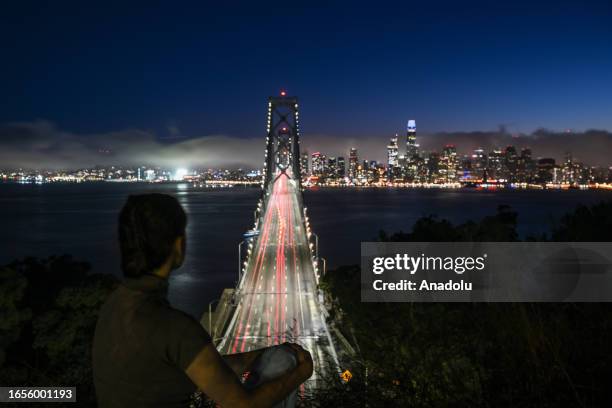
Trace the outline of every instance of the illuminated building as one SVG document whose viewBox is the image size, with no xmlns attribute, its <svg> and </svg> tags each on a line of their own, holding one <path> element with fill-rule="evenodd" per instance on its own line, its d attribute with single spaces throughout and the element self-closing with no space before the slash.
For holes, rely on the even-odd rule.
<svg viewBox="0 0 612 408">
<path fill-rule="evenodd" d="M 321 176 L 324 175 L 326 166 L 326 157 L 319 152 L 316 152 L 312 154 L 312 174 L 317 176 Z"/>
<path fill-rule="evenodd" d="M 473 151 L 471 163 L 471 174 L 472 178 L 477 179 L 483 179 L 485 171 L 487 167 L 487 156 L 482 148 L 478 148 Z"/>
<path fill-rule="evenodd" d="M 346 173 L 346 166 L 345 159 L 343 156 L 339 156 L 337 161 L 338 171 L 338 176 L 342 178 L 345 177 Z"/>
<path fill-rule="evenodd" d="M 459 181 L 471 182 L 475 180 L 473 165 L 473 162 L 469 156 L 465 155 L 459 160 Z"/>
<path fill-rule="evenodd" d="M 407 129 L 407 143 L 406 158 L 410 159 L 418 154 L 418 149 L 416 143 L 416 121 L 412 119 L 408 120 Z"/>
<path fill-rule="evenodd" d="M 145 179 L 150 182 L 155 180 L 156 174 L 155 176 L 155 171 L 152 169 L 147 169 L 145 172 Z"/>
<path fill-rule="evenodd" d="M 515 182 L 516 178 L 518 163 L 518 157 L 516 149 L 514 146 L 510 145 L 511 146 L 507 146 L 504 152 L 503 166 L 502 170 L 503 178 L 508 182 Z"/>
<path fill-rule="evenodd" d="M 561 182 L 564 184 L 569 184 L 574 185 L 579 184 L 583 184 L 588 182 L 589 176 L 588 171 L 585 170 L 582 164 L 578 162 L 573 159 L 571 153 L 567 152 L 565 160 L 561 169 Z"/>
<path fill-rule="evenodd" d="M 534 182 L 535 176 L 535 163 L 532 159 L 531 154 L 531 149 L 527 148 L 523 148 L 518 159 L 516 179 L 518 182 L 525 183 L 530 183 Z"/>
<path fill-rule="evenodd" d="M 397 140 L 398 142 L 397 134 L 396 137 L 391 138 L 388 147 L 387 145 L 388 159 L 388 167 L 391 168 L 396 167 L 398 164 L 398 145 Z"/>
<path fill-rule="evenodd" d="M 398 158 L 398 142 L 397 144 L 398 139 L 396 134 L 396 137 L 391 138 L 388 146 L 387 147 L 388 158 L 387 163 L 387 176 L 389 180 L 393 180 L 397 177 L 398 170 L 400 170 Z"/>
<path fill-rule="evenodd" d="M 416 169 L 416 173 L 414 176 L 413 182 L 424 183 L 429 182 L 428 176 L 427 161 L 427 154 L 424 152 L 420 152 L 419 156 L 415 160 L 414 165 Z M 406 174 L 405 179 L 409 181 Z"/>
<path fill-rule="evenodd" d="M 427 176 L 426 177 L 429 182 L 436 182 L 439 177 L 439 173 L 440 155 L 436 152 L 431 152 L 427 157 L 425 163 L 426 172 Z"/>
<path fill-rule="evenodd" d="M 418 146 L 416 142 L 416 121 L 412 119 L 408 121 L 407 128 L 407 136 L 405 162 L 404 170 L 405 174 L 405 180 L 411 182 L 415 180 L 418 172 L 418 167 L 419 157 Z"/>
<path fill-rule="evenodd" d="M 358 163 L 358 152 L 356 148 L 351 148 L 349 154 L 349 169 L 348 174 L 350 179 L 354 179 L 357 177 Z"/>
<path fill-rule="evenodd" d="M 489 153 L 487 168 L 487 178 L 490 180 L 504 179 L 503 170 L 503 157 L 501 149 L 496 149 Z"/>
<path fill-rule="evenodd" d="M 330 156 L 327 161 L 327 167 L 325 172 L 325 176 L 334 178 L 337 177 L 337 161 L 336 157 Z"/>
<path fill-rule="evenodd" d="M 457 181 L 457 171 L 458 167 L 456 147 L 450 144 L 445 146 L 440 156 L 438 170 L 440 177 L 440 181 L 444 183 L 451 183 Z"/>
</svg>

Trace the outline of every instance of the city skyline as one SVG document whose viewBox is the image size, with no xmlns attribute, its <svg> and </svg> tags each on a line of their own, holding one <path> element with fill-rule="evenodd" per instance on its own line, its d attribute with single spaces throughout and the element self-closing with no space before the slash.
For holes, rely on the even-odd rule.
<svg viewBox="0 0 612 408">
<path fill-rule="evenodd" d="M 328 155 L 319 151 L 311 153 L 303 149 L 299 154 L 295 170 L 301 172 L 301 178 L 305 186 L 325 185 L 340 186 L 359 186 L 464 187 L 579 188 L 601 188 L 610 189 L 612 185 L 612 165 L 595 166 L 575 158 L 570 150 L 565 150 L 563 160 L 533 152 L 531 148 L 512 144 L 487 150 L 479 146 L 466 154 L 458 151 L 454 144 L 447 144 L 431 151 L 420 148 L 415 119 L 409 119 L 403 139 L 396 133 L 386 146 L 387 161 L 372 160 L 360 155 L 358 147 L 351 147 L 347 155 Z M 36 170 L 22 169 L 14 170 L 0 169 L 0 180 L 27 183 L 102 181 L 190 182 L 201 187 L 205 184 L 216 186 L 243 184 L 258 184 L 265 180 L 266 168 L 239 169 L 207 168 L 200 166 L 190 169 L 183 167 L 172 169 L 154 165 L 138 165 L 137 167 L 121 166 L 89 166 L 81 169 L 61 170 Z M 285 134 L 290 130 L 284 126 L 278 133 Z M 398 148 L 405 140 L 405 149 Z M 297 109 L 297 99 L 293 98 L 293 103 Z M 284 160 L 292 156 L 284 156 Z"/>
<path fill-rule="evenodd" d="M 143 130 L 133 130 L 96 134 L 77 134 L 65 131 L 48 122 L 41 121 L 33 123 L 17 123 L 0 125 L 0 161 L 4 168 L 57 169 L 71 169 L 110 165 L 127 166 L 151 165 L 166 167 L 204 167 L 219 168 L 260 167 L 263 160 L 263 149 L 261 138 L 265 133 L 265 128 L 260 131 L 260 135 L 245 139 L 220 135 L 176 140 L 158 140 L 154 134 Z M 538 129 L 530 134 L 518 134 L 509 132 L 502 127 L 490 131 L 423 133 L 419 129 L 419 143 L 421 150 L 438 151 L 446 144 L 455 144 L 459 153 L 469 153 L 478 148 L 489 150 L 515 144 L 519 148 L 529 148 L 542 154 L 538 157 L 552 157 L 561 161 L 568 150 L 580 161 L 596 166 L 610 166 L 609 153 L 612 149 L 612 132 L 596 129 L 585 132 L 557 131 Z M 322 151 L 331 156 L 346 156 L 351 147 L 357 147 L 368 158 L 382 162 L 387 160 L 386 144 L 394 134 L 402 135 L 401 122 L 394 133 L 365 138 L 331 137 L 303 132 L 302 148 L 311 152 Z M 405 149 L 406 142 L 403 138 L 399 145 L 401 151 Z"/>
<path fill-rule="evenodd" d="M 594 166 L 576 159 L 569 150 L 565 152 L 563 160 L 548 156 L 534 153 L 530 147 L 518 147 L 512 144 L 488 150 L 478 147 L 467 154 L 458 151 L 454 144 L 447 144 L 435 150 L 427 151 L 420 148 L 415 120 L 411 119 L 408 123 L 406 134 L 402 139 L 397 134 L 388 141 L 386 163 L 360 156 L 357 148 L 350 148 L 347 166 L 344 156 L 328 156 L 318 151 L 310 155 L 305 151 L 300 158 L 303 177 L 305 177 L 308 185 L 349 185 L 404 186 L 443 186 L 544 188 L 591 187 L 609 189 L 612 184 L 612 165 L 602 166 Z M 399 146 L 404 140 L 406 147 L 403 151 Z"/>
</svg>

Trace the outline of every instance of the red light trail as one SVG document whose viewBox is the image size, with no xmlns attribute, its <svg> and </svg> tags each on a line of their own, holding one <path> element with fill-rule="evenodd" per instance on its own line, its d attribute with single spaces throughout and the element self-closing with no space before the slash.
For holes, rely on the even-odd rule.
<svg viewBox="0 0 612 408">
<path fill-rule="evenodd" d="M 328 357 L 336 358 L 318 298 L 317 285 L 310 242 L 300 199 L 299 185 L 291 178 L 291 174 L 279 174 L 263 200 L 267 203 L 257 227 L 262 232 L 253 239 L 244 277 L 239 288 L 239 302 L 218 349 L 224 354 L 240 352 L 282 343 L 288 341 L 300 343 L 312 353 L 316 368 L 320 369 Z"/>
</svg>

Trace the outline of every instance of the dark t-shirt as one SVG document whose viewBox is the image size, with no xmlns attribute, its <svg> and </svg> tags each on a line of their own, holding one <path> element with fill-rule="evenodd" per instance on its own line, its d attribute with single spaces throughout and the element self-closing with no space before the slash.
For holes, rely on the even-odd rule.
<svg viewBox="0 0 612 408">
<path fill-rule="evenodd" d="M 209 335 L 199 323 L 189 315 L 170 307 L 166 298 L 168 285 L 166 280 L 150 274 L 136 279 L 126 279 L 110 296 L 101 309 L 96 329 L 93 347 L 93 375 L 99 407 L 186 407 L 190 394 L 197 389 L 184 372 L 201 349 L 211 342 Z"/>
</svg>

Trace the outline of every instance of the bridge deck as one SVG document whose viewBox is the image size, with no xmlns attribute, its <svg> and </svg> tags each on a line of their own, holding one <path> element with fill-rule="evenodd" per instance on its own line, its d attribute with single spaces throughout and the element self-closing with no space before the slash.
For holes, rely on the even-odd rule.
<svg viewBox="0 0 612 408">
<path fill-rule="evenodd" d="M 240 301 L 219 348 L 222 354 L 237 353 L 290 341 L 299 343 L 312 353 L 315 366 L 315 374 L 326 367 L 325 360 L 336 357 L 321 309 L 317 293 L 316 280 L 304 219 L 303 210 L 298 196 L 300 192 L 296 182 L 282 174 L 274 183 L 268 196 L 266 210 L 259 222 L 260 233 L 252 248 L 245 274 L 240 286 Z"/>
</svg>

